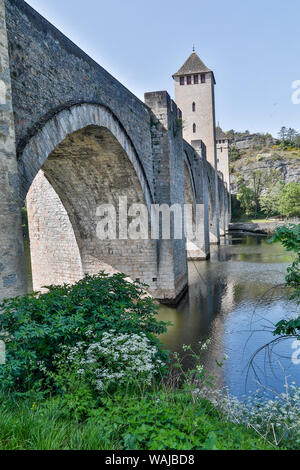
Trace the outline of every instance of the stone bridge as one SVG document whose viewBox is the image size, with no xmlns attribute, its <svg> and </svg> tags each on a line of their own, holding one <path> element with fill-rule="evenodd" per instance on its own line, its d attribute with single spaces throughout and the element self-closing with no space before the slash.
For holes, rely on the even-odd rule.
<svg viewBox="0 0 300 470">
<path fill-rule="evenodd" d="M 204 259 L 210 256 L 210 242 L 217 243 L 228 227 L 229 194 L 221 175 L 217 175 L 214 169 L 206 160 L 205 145 L 199 140 L 191 146 L 182 139 L 181 112 L 166 92 L 145 93 L 145 104 L 141 101 L 22 0 L 0 0 L 0 298 L 21 295 L 27 291 L 27 280 L 22 231 L 21 209 L 27 199 L 34 289 L 54 283 L 77 281 L 84 273 L 96 273 L 105 268 L 124 272 L 133 280 L 137 279 L 148 284 L 153 295 L 164 302 L 176 303 L 186 290 L 188 283 L 187 258 Z M 152 204 L 183 205 L 187 203 L 202 206 L 201 223 L 196 227 L 200 235 L 195 242 L 171 235 L 170 239 L 127 240 L 119 233 L 118 239 L 101 241 L 97 236 L 97 208 L 102 204 L 119 204 L 120 198 L 127 199 L 128 205 L 142 203 L 150 210 Z"/>
</svg>

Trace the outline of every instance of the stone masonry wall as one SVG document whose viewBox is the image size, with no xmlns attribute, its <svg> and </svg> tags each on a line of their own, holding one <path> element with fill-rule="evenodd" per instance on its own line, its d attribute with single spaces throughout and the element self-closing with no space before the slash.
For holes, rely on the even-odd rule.
<svg viewBox="0 0 300 470">
<path fill-rule="evenodd" d="M 31 257 L 33 288 L 36 291 L 42 290 L 45 285 L 54 285 L 66 283 L 74 283 L 81 279 L 83 274 L 80 254 L 72 226 L 67 213 L 60 200 L 50 184 L 45 177 L 41 170 L 36 177 L 27 195 L 27 209 L 29 224 L 29 230 L 31 250 Z"/>
<path fill-rule="evenodd" d="M 159 204 L 167 204 L 171 206 L 178 203 L 183 209 L 185 199 L 184 192 L 184 169 L 183 146 L 182 131 L 180 118 L 181 114 L 176 105 L 167 92 L 153 92 L 145 94 L 145 102 L 153 112 L 151 132 L 152 138 L 153 156 L 155 164 L 153 169 L 155 178 L 155 199 L 159 201 Z M 187 266 L 186 243 L 185 236 L 180 240 L 159 240 L 160 270 L 163 270 L 166 281 L 171 272 L 174 273 L 174 283 L 176 291 L 180 294 L 186 289 L 188 281 Z"/>
<path fill-rule="evenodd" d="M 6 32 L 5 9 L 4 0 L 0 0 L 0 299 L 4 297 L 9 297 L 26 292 L 26 282 L 24 252 L 22 236 L 20 208 L 18 202 L 18 177 L 15 144 L 15 134 L 13 113 L 9 58 Z"/>
</svg>

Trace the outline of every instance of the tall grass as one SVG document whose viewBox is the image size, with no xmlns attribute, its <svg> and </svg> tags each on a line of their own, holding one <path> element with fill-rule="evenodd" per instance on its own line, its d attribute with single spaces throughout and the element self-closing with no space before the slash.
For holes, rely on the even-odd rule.
<svg viewBox="0 0 300 470">
<path fill-rule="evenodd" d="M 101 405 L 92 409 L 84 419 L 78 419 L 68 411 L 64 399 L 55 397 L 36 403 L 28 399 L 18 399 L 1 394 L 0 415 L 0 450 L 149 450 L 241 449 L 272 449 L 270 445 L 264 443 L 255 432 L 221 418 L 220 412 L 213 408 L 209 402 L 203 399 L 194 401 L 191 395 L 181 391 L 164 390 L 158 388 L 154 390 L 129 392 L 103 400 Z"/>
</svg>

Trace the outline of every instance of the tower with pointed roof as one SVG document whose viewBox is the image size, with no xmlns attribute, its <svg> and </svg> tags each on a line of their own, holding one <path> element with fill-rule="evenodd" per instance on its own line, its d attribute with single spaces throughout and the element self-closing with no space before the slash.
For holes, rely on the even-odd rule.
<svg viewBox="0 0 300 470">
<path fill-rule="evenodd" d="M 193 47 L 193 52 L 179 70 L 173 76 L 175 84 L 175 99 L 177 106 L 182 110 L 183 126 L 183 136 L 191 145 L 193 141 L 202 140 L 206 146 L 207 152 L 207 159 L 213 167 L 217 169 L 216 136 L 215 108 L 214 87 L 216 83 L 213 71 L 206 66 L 199 57 Z"/>
</svg>

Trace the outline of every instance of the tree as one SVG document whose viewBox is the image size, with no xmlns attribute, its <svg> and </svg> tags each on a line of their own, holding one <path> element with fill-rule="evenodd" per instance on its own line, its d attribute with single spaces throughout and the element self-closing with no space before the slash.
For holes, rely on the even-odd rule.
<svg viewBox="0 0 300 470">
<path fill-rule="evenodd" d="M 295 137 L 295 141 L 294 142 L 296 147 L 300 147 L 300 135 L 299 134 Z"/>
<path fill-rule="evenodd" d="M 254 194 L 253 190 L 244 183 L 241 183 L 239 187 L 239 191 L 237 195 L 237 200 L 239 201 L 241 208 L 246 215 L 249 216 L 254 215 L 256 206 L 255 205 Z"/>
<path fill-rule="evenodd" d="M 247 182 L 245 182 L 244 177 L 239 177 L 238 184 L 239 189 L 237 199 L 240 203 L 241 209 L 248 215 L 257 215 L 261 208 L 261 201 L 263 205 L 267 215 L 278 213 L 277 201 L 282 184 L 279 180 L 279 175 L 278 171 L 272 169 L 268 172 L 265 170 L 258 169 L 250 172 L 249 177 Z"/>
<path fill-rule="evenodd" d="M 264 193 L 260 195 L 259 200 L 260 207 L 261 209 L 267 216 L 268 217 L 272 215 L 278 215 L 279 213 L 279 199 L 280 193 L 283 187 L 283 183 L 282 182 L 278 182 L 277 184 L 271 185 L 270 186 Z"/>
<path fill-rule="evenodd" d="M 235 161 L 239 159 L 240 159 L 241 156 L 239 151 L 238 148 L 233 145 L 230 148 L 230 161 Z"/>
<path fill-rule="evenodd" d="M 287 129 L 284 125 L 280 130 L 278 134 L 281 140 L 286 140 L 287 136 Z"/>
<path fill-rule="evenodd" d="M 278 179 L 278 173 L 276 170 L 272 170 L 268 173 L 267 171 L 258 169 L 260 170 L 255 170 L 250 173 L 250 186 L 253 192 L 254 201 L 255 205 L 255 216 L 259 212 L 260 206 L 260 198 L 266 188 L 268 188 L 275 184 Z"/>
<path fill-rule="evenodd" d="M 300 183 L 292 182 L 284 186 L 280 193 L 279 200 L 279 210 L 281 214 L 287 217 L 300 217 Z"/>
<path fill-rule="evenodd" d="M 292 128 L 289 128 L 287 131 L 287 139 L 291 141 L 292 142 L 293 142 L 297 134 L 296 130 Z"/>
</svg>

